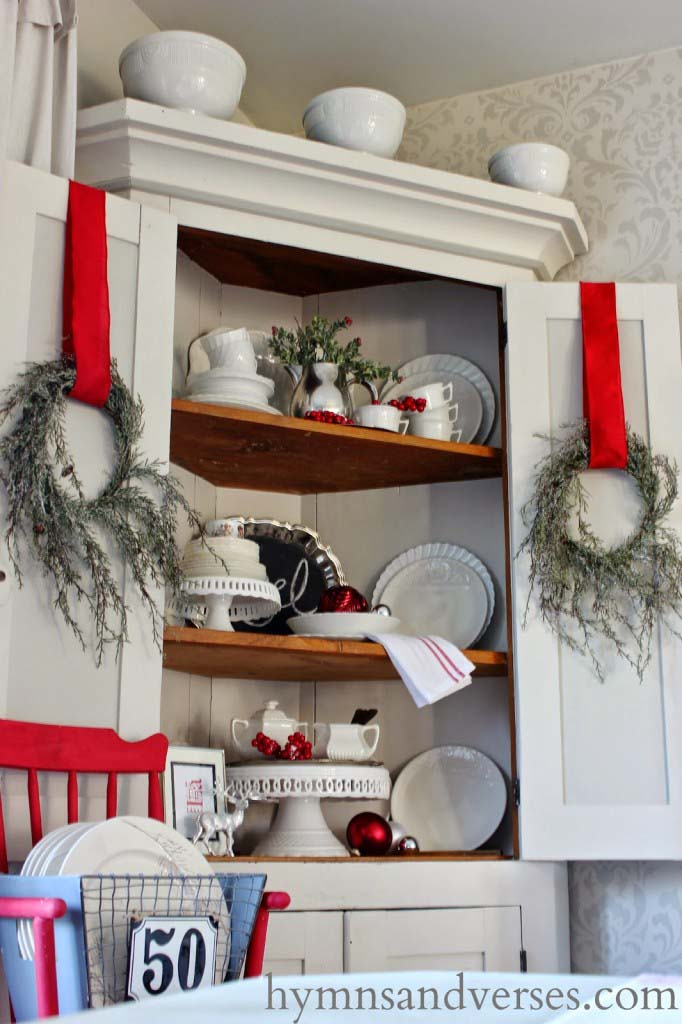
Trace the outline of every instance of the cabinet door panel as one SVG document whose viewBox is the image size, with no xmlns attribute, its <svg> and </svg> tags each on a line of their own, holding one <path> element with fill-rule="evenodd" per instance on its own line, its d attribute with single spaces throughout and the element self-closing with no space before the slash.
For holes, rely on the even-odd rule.
<svg viewBox="0 0 682 1024">
<path fill-rule="evenodd" d="M 568 650 L 540 620 L 532 597 L 527 625 L 522 624 L 528 596 L 529 562 L 526 553 L 513 561 L 514 658 L 517 693 L 518 759 L 521 788 L 520 821 L 521 855 L 528 859 L 673 858 L 682 854 L 681 766 L 678 739 L 682 725 L 682 646 L 665 628 L 656 632 L 652 661 L 641 684 L 631 667 L 600 642 L 595 648 L 607 675 L 601 684 L 587 659 Z M 532 492 L 537 465 L 548 450 L 547 438 L 582 416 L 582 341 L 578 284 L 508 285 L 506 296 L 508 321 L 507 384 L 510 487 L 512 507 L 512 551 L 517 552 L 527 531 L 520 511 Z M 626 419 L 658 451 L 682 462 L 682 436 L 678 416 L 682 382 L 676 287 L 669 285 L 619 285 L 617 291 L 622 377 Z M 631 480 L 618 471 L 591 471 L 583 477 L 590 499 L 590 522 L 605 544 L 616 544 L 626 537 L 637 520 L 639 503 Z M 679 501 L 669 520 L 678 531 L 682 526 Z"/>
<path fill-rule="evenodd" d="M 271 915 L 269 919 L 263 974 L 271 973 L 275 976 L 334 973 L 343 971 L 343 916 L 341 912 L 287 912 Z"/>
<path fill-rule="evenodd" d="M 354 911 L 345 913 L 345 970 L 349 972 L 420 970 L 489 971 L 518 972 L 521 947 L 521 915 L 519 907 L 493 908 L 418 910 Z"/>
<path fill-rule="evenodd" d="M 149 620 L 120 559 L 112 561 L 129 610 L 130 640 L 117 662 L 111 647 L 101 668 L 96 669 L 91 645 L 85 653 L 53 607 L 53 594 L 27 553 L 24 559 L 24 588 L 17 589 L 1 542 L 0 568 L 7 576 L 0 584 L 0 713 L 6 717 L 67 724 L 115 727 L 130 740 L 159 729 L 162 655 L 153 643 Z M 110 195 L 106 199 L 109 295 L 111 314 L 111 351 L 127 384 L 144 401 L 145 429 L 141 445 L 146 456 L 168 462 L 173 308 L 176 250 L 176 224 L 171 216 Z M 0 388 L 11 383 L 27 361 L 55 359 L 61 352 L 61 301 L 68 181 L 7 161 L 0 191 L 0 307 L 3 311 L 3 343 L 0 347 Z M 72 401 L 66 411 L 67 438 L 87 494 L 97 494 L 110 475 L 113 459 L 111 423 L 100 411 Z M 92 635 L 92 622 L 84 605 L 77 614 L 88 642 Z M 25 800 L 12 822 L 26 819 Z M 10 835 L 12 856 L 24 852 Z M 88 820 L 88 807 L 81 807 L 82 815 Z M 0 532 L 5 510 L 0 506 Z"/>
</svg>

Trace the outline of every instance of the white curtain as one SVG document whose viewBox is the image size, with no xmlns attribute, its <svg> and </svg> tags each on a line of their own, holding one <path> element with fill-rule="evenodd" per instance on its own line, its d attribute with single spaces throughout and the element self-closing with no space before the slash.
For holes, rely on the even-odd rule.
<svg viewBox="0 0 682 1024">
<path fill-rule="evenodd" d="M 73 177 L 75 146 L 77 68 L 76 45 L 76 0 L 0 0 L 0 155 L 66 177 Z"/>
</svg>

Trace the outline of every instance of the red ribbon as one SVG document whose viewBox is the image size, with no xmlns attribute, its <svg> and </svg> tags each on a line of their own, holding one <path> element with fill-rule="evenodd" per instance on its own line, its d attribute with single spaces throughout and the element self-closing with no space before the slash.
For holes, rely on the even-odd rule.
<svg viewBox="0 0 682 1024">
<path fill-rule="evenodd" d="M 583 412 L 590 429 L 590 453 L 589 468 L 625 468 L 627 463 L 627 443 L 621 377 L 619 340 L 616 310 L 616 291 L 614 283 L 580 283 L 581 295 L 583 343 Z"/>
<path fill-rule="evenodd" d="M 76 380 L 69 396 L 100 408 L 106 403 L 111 387 L 110 360 L 110 316 L 107 274 L 106 193 L 70 180 L 66 233 L 63 294 L 63 354 L 74 358 L 76 365 Z"/>
</svg>

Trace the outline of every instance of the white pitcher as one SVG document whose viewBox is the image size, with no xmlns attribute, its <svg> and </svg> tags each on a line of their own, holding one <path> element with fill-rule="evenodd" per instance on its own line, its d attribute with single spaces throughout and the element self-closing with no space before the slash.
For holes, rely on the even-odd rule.
<svg viewBox="0 0 682 1024">
<path fill-rule="evenodd" d="M 316 739 L 315 756 L 328 759 L 332 761 L 346 761 L 359 762 L 368 761 L 376 751 L 380 734 L 380 727 L 377 723 L 366 725 L 339 723 L 315 723 L 314 727 Z"/>
</svg>

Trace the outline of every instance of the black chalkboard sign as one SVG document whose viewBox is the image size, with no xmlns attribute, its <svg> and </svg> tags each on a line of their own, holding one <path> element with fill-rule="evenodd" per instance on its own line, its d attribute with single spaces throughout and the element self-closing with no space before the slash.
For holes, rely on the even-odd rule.
<svg viewBox="0 0 682 1024">
<path fill-rule="evenodd" d="M 244 518 L 244 538 L 258 542 L 261 561 L 266 569 L 268 580 L 278 588 L 283 606 L 274 617 L 254 622 L 234 622 L 234 630 L 240 632 L 264 632 L 280 635 L 291 634 L 286 620 L 296 615 L 316 611 L 323 590 L 346 583 L 339 561 L 330 549 L 322 544 L 317 534 L 306 527 L 269 520 Z"/>
</svg>

